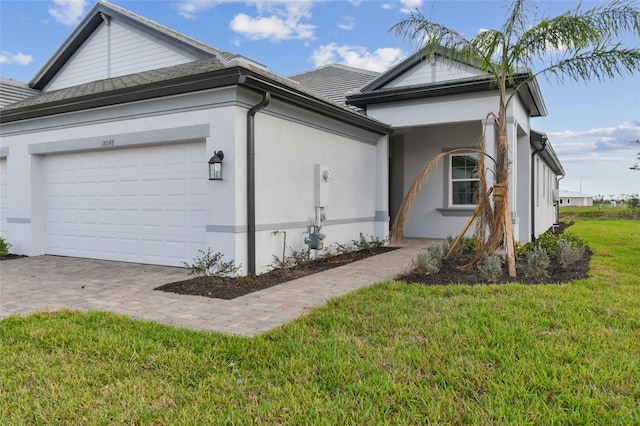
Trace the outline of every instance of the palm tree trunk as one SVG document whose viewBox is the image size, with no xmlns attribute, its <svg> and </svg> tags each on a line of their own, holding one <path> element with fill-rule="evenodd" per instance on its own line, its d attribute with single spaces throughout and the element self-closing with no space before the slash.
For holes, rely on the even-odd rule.
<svg viewBox="0 0 640 426">
<path fill-rule="evenodd" d="M 505 262 L 507 266 L 509 276 L 516 277 L 515 260 L 515 251 L 509 199 L 509 160 L 508 155 L 509 149 L 508 136 L 506 128 L 506 120 L 507 110 L 505 101 L 506 85 L 506 76 L 501 80 L 502 90 L 498 119 L 496 123 L 498 140 L 496 157 L 497 161 L 497 170 L 495 178 L 494 191 L 494 219 L 491 223 L 491 229 L 489 239 L 487 245 L 487 251 L 493 252 L 502 247 L 505 253 Z"/>
</svg>

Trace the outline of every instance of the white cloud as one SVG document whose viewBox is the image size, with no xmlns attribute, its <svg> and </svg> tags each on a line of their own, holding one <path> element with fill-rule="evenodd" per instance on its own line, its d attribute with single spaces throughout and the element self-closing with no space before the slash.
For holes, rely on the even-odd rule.
<svg viewBox="0 0 640 426">
<path fill-rule="evenodd" d="M 630 142 L 640 138 L 640 121 L 623 122 L 617 126 L 576 131 L 569 130 L 547 133 L 556 152 L 562 161 L 582 161 L 595 158 L 616 158 L 626 157 L 632 160 L 633 150 L 638 147 Z"/>
<path fill-rule="evenodd" d="M 360 46 L 338 45 L 335 42 L 318 48 L 313 53 L 311 59 L 316 67 L 330 63 L 340 63 L 349 66 L 381 72 L 386 70 L 391 66 L 399 61 L 405 55 L 400 48 L 383 48 L 377 49 L 373 52 L 369 52 L 365 47 Z"/>
<path fill-rule="evenodd" d="M 402 0 L 398 1 L 391 1 L 383 2 L 381 6 L 382 10 L 392 10 L 396 9 L 396 7 L 400 6 L 400 12 L 404 14 L 408 14 L 423 6 L 424 0 Z"/>
<path fill-rule="evenodd" d="M 83 15 L 88 4 L 88 1 L 84 0 L 52 0 L 52 4 L 48 10 L 50 15 L 58 22 L 69 26 L 77 24 Z"/>
<path fill-rule="evenodd" d="M 190 19 L 197 19 L 199 13 L 205 10 L 212 8 L 221 2 L 220 1 L 212 0 L 184 0 L 176 4 L 176 6 L 179 15 L 185 18 Z"/>
<path fill-rule="evenodd" d="M 355 20 L 353 17 L 349 16 L 344 16 L 339 22 L 338 20 L 337 26 L 341 29 L 345 31 L 350 31 L 354 29 L 355 27 Z"/>
<path fill-rule="evenodd" d="M 27 65 L 33 61 L 33 57 L 27 54 L 23 54 L 22 52 L 15 53 L 8 52 L 3 50 L 0 54 L 0 64 L 13 64 L 22 66 Z"/>
<path fill-rule="evenodd" d="M 415 9 L 418 9 L 423 5 L 424 1 L 422 0 L 401 0 L 400 2 L 402 5 L 401 9 L 400 9 L 402 13 L 409 13 L 415 11 Z"/>
<path fill-rule="evenodd" d="M 260 1 L 255 4 L 257 8 L 258 16 L 252 17 L 243 13 L 236 15 L 230 23 L 231 30 L 252 40 L 268 39 L 273 41 L 313 39 L 315 26 L 302 21 L 311 18 L 311 9 L 314 3 L 310 1 Z"/>
</svg>

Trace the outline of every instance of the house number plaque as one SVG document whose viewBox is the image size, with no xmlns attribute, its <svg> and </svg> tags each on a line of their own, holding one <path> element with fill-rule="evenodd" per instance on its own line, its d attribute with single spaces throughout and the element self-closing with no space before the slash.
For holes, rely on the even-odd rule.
<svg viewBox="0 0 640 426">
<path fill-rule="evenodd" d="M 102 140 L 102 147 L 113 147 L 115 144 L 115 140 L 111 139 L 106 139 L 108 140 Z"/>
</svg>

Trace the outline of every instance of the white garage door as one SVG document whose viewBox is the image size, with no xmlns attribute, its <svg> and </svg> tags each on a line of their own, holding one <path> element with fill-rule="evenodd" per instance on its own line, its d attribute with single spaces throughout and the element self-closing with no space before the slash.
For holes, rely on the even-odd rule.
<svg viewBox="0 0 640 426">
<path fill-rule="evenodd" d="M 191 261 L 206 244 L 206 221 L 205 188 L 208 177 L 204 143 L 181 144 L 45 156 L 45 217 L 46 253 L 50 254 L 166 265 L 181 266 L 183 261 Z"/>
<path fill-rule="evenodd" d="M 6 232 L 7 226 L 6 217 L 7 209 L 6 202 L 7 198 L 6 193 L 7 189 L 6 170 L 7 162 L 6 158 L 0 158 L 0 237 L 6 237 Z"/>
</svg>

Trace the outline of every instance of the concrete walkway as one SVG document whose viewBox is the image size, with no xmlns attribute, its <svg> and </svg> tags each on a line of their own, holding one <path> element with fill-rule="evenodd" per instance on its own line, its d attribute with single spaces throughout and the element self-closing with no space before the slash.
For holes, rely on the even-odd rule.
<svg viewBox="0 0 640 426">
<path fill-rule="evenodd" d="M 429 241 L 412 239 L 404 241 L 399 249 L 336 268 L 301 278 L 231 300 L 212 299 L 199 296 L 180 295 L 153 290 L 156 286 L 188 278 L 187 269 L 129 263 L 53 256 L 40 256 L 0 261 L 0 319 L 13 314 L 26 314 L 36 311 L 48 311 L 68 308 L 72 309 L 109 311 L 151 321 L 183 327 L 249 336 L 261 333 L 299 317 L 313 307 L 324 305 L 327 300 L 377 282 L 394 278 L 406 271 L 415 255 Z"/>
</svg>

